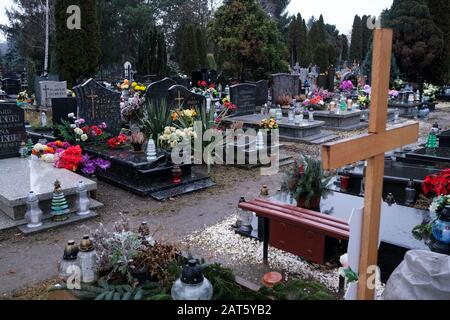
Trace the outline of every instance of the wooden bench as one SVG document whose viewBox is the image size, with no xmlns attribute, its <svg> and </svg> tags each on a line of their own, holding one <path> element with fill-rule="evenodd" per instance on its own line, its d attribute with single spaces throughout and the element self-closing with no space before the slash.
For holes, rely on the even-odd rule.
<svg viewBox="0 0 450 320">
<path fill-rule="evenodd" d="M 278 203 L 262 199 L 256 199 L 254 200 L 240 203 L 239 207 L 248 211 L 255 212 L 257 216 L 263 218 L 263 260 L 266 265 L 268 261 L 268 244 L 274 247 L 299 256 L 309 261 L 319 264 L 324 264 L 325 248 L 325 238 L 329 237 L 341 240 L 349 240 L 349 227 L 347 221 L 309 210 L 286 204 Z"/>
</svg>

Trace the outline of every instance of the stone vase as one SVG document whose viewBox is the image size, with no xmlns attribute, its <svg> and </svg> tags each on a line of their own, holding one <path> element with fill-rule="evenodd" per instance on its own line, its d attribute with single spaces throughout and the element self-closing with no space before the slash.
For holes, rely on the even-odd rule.
<svg viewBox="0 0 450 320">
<path fill-rule="evenodd" d="M 303 208 L 314 211 L 320 212 L 320 207 L 321 197 L 315 197 L 310 200 L 308 204 L 307 205 L 306 198 L 307 197 L 301 196 L 297 198 L 297 206 L 301 208 Z"/>
</svg>

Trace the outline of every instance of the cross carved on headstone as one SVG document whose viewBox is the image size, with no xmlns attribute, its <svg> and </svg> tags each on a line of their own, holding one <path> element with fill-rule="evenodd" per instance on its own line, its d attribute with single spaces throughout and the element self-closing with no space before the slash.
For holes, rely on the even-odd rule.
<svg viewBox="0 0 450 320">
<path fill-rule="evenodd" d="M 178 97 L 173 100 L 177 101 L 178 105 L 179 108 L 184 100 L 183 96 L 182 98 L 179 90 L 178 93 Z"/>
<path fill-rule="evenodd" d="M 402 146 L 416 142 L 418 138 L 419 126 L 417 122 L 411 122 L 386 130 L 388 96 L 390 73 L 393 31 L 389 29 L 375 29 L 374 34 L 374 39 L 372 69 L 372 94 L 368 134 L 324 145 L 322 150 L 323 166 L 325 170 L 336 169 L 348 164 L 367 159 L 367 165 L 365 181 L 365 191 L 364 208 L 361 238 L 358 289 L 358 300 L 369 300 L 374 299 L 374 288 L 368 285 L 368 281 L 374 272 L 371 266 L 377 266 L 378 245 L 381 211 L 382 193 L 384 173 L 384 153 Z"/>
<path fill-rule="evenodd" d="M 86 96 L 87 98 L 91 99 L 92 109 L 91 108 L 92 112 L 92 119 L 95 119 L 95 98 L 99 97 L 96 95 L 94 95 L 94 92 L 92 88 L 91 90 L 91 94 Z"/>
<path fill-rule="evenodd" d="M 46 83 L 42 89 L 43 92 L 44 90 L 45 95 L 44 102 L 45 100 L 45 104 L 44 108 L 45 107 L 49 105 L 48 100 L 49 100 L 48 95 L 49 87 L 48 89 L 47 85 Z"/>
</svg>

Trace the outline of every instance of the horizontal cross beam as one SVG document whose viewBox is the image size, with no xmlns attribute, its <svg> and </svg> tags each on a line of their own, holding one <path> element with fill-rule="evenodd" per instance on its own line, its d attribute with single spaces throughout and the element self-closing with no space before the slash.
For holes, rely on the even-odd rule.
<svg viewBox="0 0 450 320">
<path fill-rule="evenodd" d="M 341 167 L 361 160 L 368 159 L 386 152 L 417 141 L 419 134 L 419 124 L 416 122 L 409 122 L 378 133 L 366 134 L 347 139 L 342 140 L 332 143 L 323 144 L 322 150 L 323 168 L 327 170 L 337 169 Z"/>
</svg>

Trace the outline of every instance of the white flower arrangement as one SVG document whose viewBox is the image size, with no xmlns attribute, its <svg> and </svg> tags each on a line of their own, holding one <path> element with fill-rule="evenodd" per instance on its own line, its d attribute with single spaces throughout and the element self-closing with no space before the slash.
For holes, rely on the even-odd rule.
<svg viewBox="0 0 450 320">
<path fill-rule="evenodd" d="M 171 149 L 179 145 L 182 141 L 190 142 L 193 138 L 196 139 L 196 134 L 192 127 L 187 128 L 183 129 L 179 129 L 175 127 L 165 127 L 163 134 L 159 138 L 160 141 L 163 147 Z"/>
<path fill-rule="evenodd" d="M 44 154 L 41 156 L 41 160 L 42 160 L 47 163 L 54 163 L 55 156 L 56 155 L 48 153 L 50 154 Z"/>
</svg>

